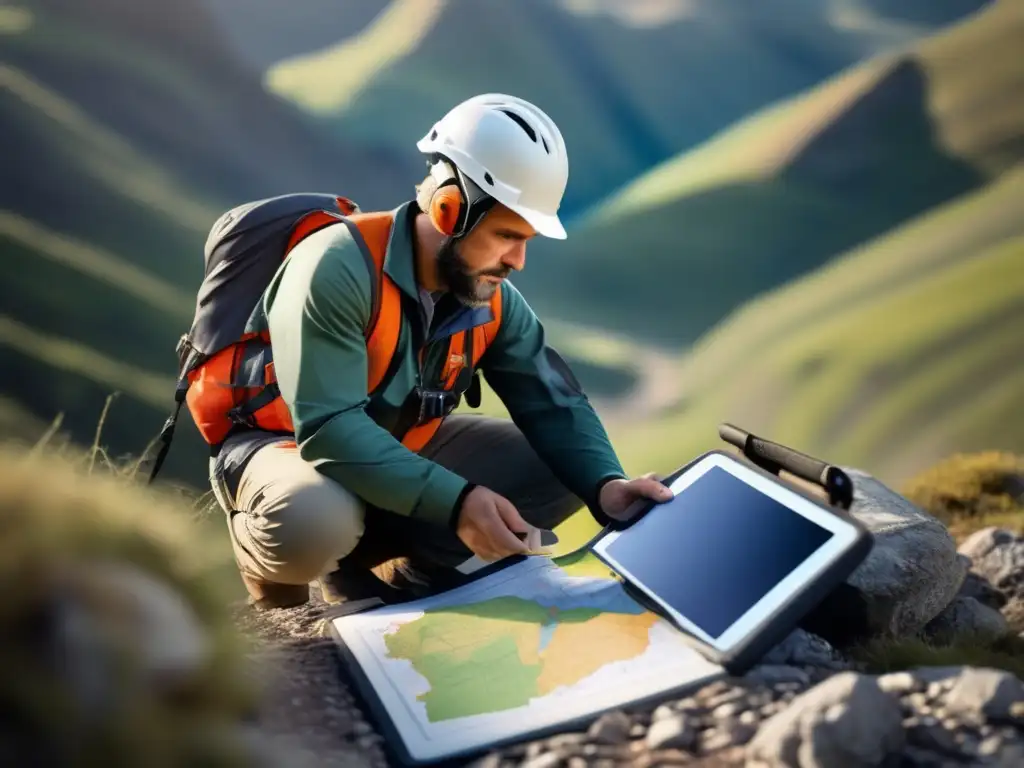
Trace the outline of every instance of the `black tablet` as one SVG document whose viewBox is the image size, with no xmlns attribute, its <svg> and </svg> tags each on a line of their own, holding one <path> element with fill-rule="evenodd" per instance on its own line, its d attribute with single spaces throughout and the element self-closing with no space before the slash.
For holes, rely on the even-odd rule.
<svg viewBox="0 0 1024 768">
<path fill-rule="evenodd" d="M 856 521 L 799 492 L 765 472 L 723 452 L 713 451 L 695 461 L 670 483 L 674 498 L 653 506 L 635 522 L 623 530 L 609 532 L 594 544 L 593 552 L 665 616 L 712 651 L 714 658 L 729 659 L 759 643 L 759 637 L 774 624 L 781 628 L 768 633 L 773 640 L 804 611 L 793 602 L 816 600 L 848 575 L 870 550 L 870 534 Z"/>
</svg>

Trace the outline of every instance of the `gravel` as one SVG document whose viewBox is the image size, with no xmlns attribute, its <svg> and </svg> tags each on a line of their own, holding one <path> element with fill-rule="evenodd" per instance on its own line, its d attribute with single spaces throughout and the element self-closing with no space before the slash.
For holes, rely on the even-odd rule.
<svg viewBox="0 0 1024 768">
<path fill-rule="evenodd" d="M 265 689 L 264 706 L 259 716 L 259 727 L 290 751 L 288 766 L 318 766 L 344 768 L 382 768 L 388 764 L 382 745 L 383 740 L 367 720 L 345 682 L 335 643 L 321 634 L 320 624 L 324 603 L 312 600 L 306 606 L 270 611 L 256 611 L 244 605 L 236 606 L 235 614 L 238 625 L 253 641 L 254 648 L 250 655 L 253 671 Z"/>
<path fill-rule="evenodd" d="M 855 672 L 811 638 L 796 638 L 787 652 L 776 655 L 743 677 L 717 681 L 689 695 L 642 708 L 612 711 L 597 718 L 585 729 L 505 747 L 468 762 L 477 768 L 523 765 L 540 768 L 624 765 L 747 766 L 802 766 L 890 765 L 911 766 L 979 765 L 1024 766 L 1024 682 L 1002 670 L 958 667 L 932 668 L 876 676 Z M 257 726 L 278 744 L 291 749 L 288 766 L 368 766 L 375 768 L 389 765 L 382 741 L 346 684 L 334 642 L 321 634 L 323 606 L 317 598 L 299 608 L 265 612 L 238 607 L 238 623 L 254 641 L 253 671 L 266 686 L 266 702 Z M 816 649 L 810 656 L 791 653 L 797 647 Z"/>
</svg>

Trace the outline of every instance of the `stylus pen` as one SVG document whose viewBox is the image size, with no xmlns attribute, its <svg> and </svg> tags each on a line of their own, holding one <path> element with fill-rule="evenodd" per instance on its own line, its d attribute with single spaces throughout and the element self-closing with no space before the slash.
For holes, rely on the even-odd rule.
<svg viewBox="0 0 1024 768">
<path fill-rule="evenodd" d="M 746 457 L 763 468 L 775 474 L 781 469 L 806 481 L 820 485 L 827 491 L 832 503 L 845 509 L 849 509 L 853 499 L 853 485 L 848 475 L 839 468 L 786 446 L 754 435 L 730 423 L 724 423 L 719 426 L 719 434 L 722 439 L 740 449 Z"/>
</svg>

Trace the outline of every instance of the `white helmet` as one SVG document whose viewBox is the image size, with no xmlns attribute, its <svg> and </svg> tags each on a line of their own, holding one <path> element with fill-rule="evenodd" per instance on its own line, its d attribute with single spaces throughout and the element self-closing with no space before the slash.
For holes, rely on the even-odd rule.
<svg viewBox="0 0 1024 768">
<path fill-rule="evenodd" d="M 568 180 L 568 161 L 563 137 L 553 120 L 535 105 L 514 96 L 490 93 L 473 97 L 454 107 L 417 143 L 417 148 L 425 154 L 445 158 L 489 196 L 521 216 L 542 236 L 565 240 L 566 232 L 557 214 Z"/>
</svg>

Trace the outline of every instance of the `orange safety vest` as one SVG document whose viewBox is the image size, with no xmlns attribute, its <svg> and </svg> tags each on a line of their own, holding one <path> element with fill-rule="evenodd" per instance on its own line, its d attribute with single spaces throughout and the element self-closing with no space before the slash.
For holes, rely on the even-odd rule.
<svg viewBox="0 0 1024 768">
<path fill-rule="evenodd" d="M 192 330 L 179 341 L 179 381 L 175 396 L 177 406 L 159 436 L 163 443 L 150 476 L 151 483 L 166 456 L 179 408 L 185 403 L 203 439 L 212 446 L 218 445 L 237 427 L 294 435 L 292 418 L 277 386 L 269 332 L 242 332 L 241 318 L 247 320 L 279 266 L 302 240 L 328 226 L 346 225 L 364 243 L 375 291 L 371 319 L 365 331 L 368 362 L 367 394 L 371 397 L 387 386 L 386 376 L 397 347 L 402 318 L 401 290 L 383 270 L 386 250 L 394 220 L 390 212 L 363 213 L 347 198 L 318 195 L 288 195 L 233 209 L 215 226 L 207 245 L 207 269 Z M 462 396 L 455 388 L 465 367 L 471 373 L 497 334 L 501 321 L 501 291 L 496 291 L 491 303 L 494 320 L 451 336 L 441 377 L 442 391 Z M 434 436 L 445 416 L 440 416 L 415 425 L 394 436 L 416 453 Z M 223 305 L 228 300 L 241 303 L 244 312 Z M 223 275 L 234 272 L 242 277 L 236 285 Z M 218 301 L 222 317 L 231 318 L 218 324 Z"/>
</svg>

